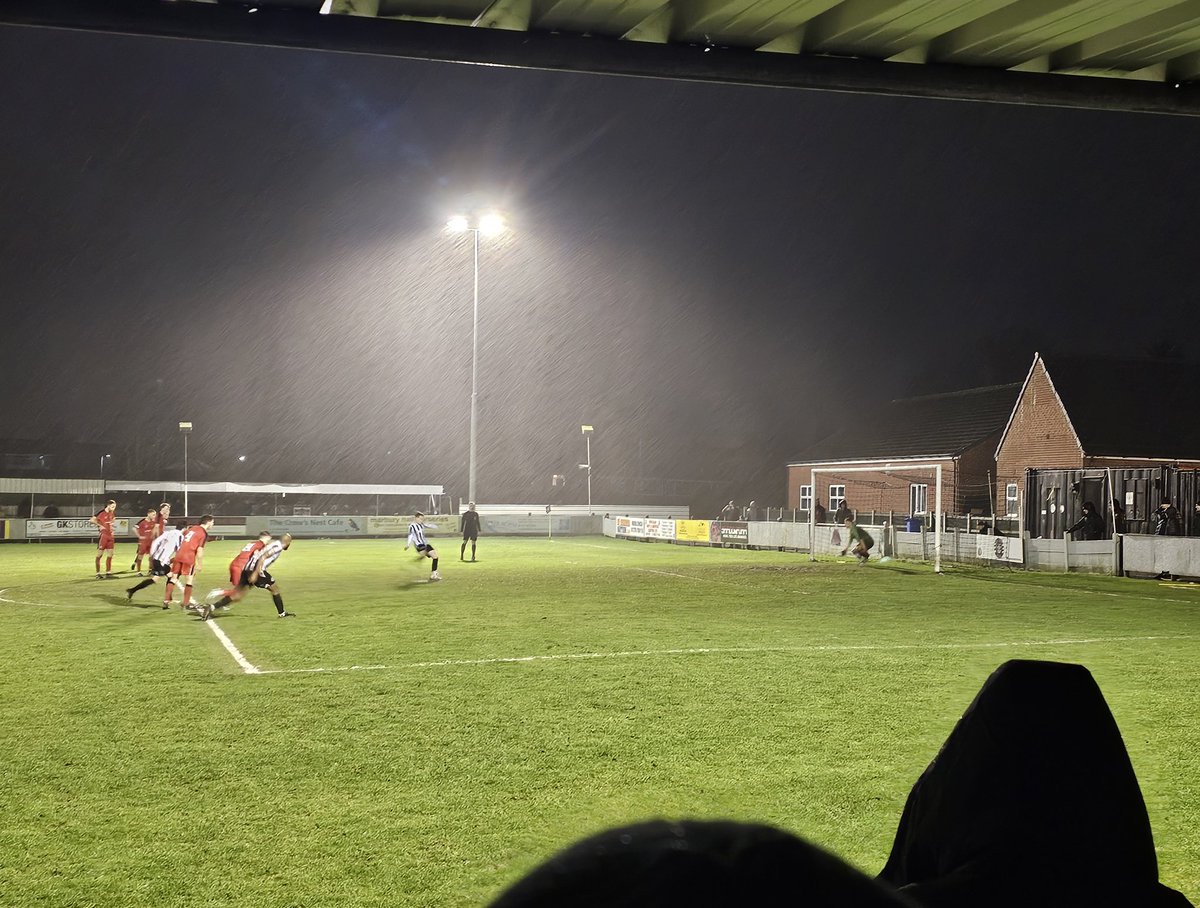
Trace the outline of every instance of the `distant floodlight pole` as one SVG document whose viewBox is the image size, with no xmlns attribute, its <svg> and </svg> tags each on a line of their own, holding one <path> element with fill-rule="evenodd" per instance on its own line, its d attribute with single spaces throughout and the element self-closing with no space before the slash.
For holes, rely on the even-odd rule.
<svg viewBox="0 0 1200 908">
<path fill-rule="evenodd" d="M 586 440 L 587 462 L 584 464 L 580 464 L 580 468 L 586 469 L 587 481 L 587 501 L 589 516 L 592 510 L 592 461 L 590 451 L 590 437 L 594 430 L 593 425 L 581 425 L 581 431 Z"/>
<path fill-rule="evenodd" d="M 189 421 L 180 421 L 179 428 L 184 440 L 184 478 L 183 482 L 184 504 L 184 517 L 189 516 L 188 501 L 188 435 L 192 432 L 193 424 Z"/>
<path fill-rule="evenodd" d="M 474 222 L 464 216 L 455 216 L 446 224 L 452 232 L 470 232 L 473 237 L 473 309 L 472 332 L 471 399 L 469 439 L 468 501 L 477 501 L 476 492 L 478 374 L 479 254 L 480 233 L 489 236 L 498 235 L 504 228 L 504 222 L 500 215 L 488 212 L 479 216 Z"/>
</svg>

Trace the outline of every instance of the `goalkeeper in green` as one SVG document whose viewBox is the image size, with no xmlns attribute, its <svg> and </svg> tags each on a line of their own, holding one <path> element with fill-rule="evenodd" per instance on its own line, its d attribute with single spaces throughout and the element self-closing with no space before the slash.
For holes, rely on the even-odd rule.
<svg viewBox="0 0 1200 908">
<path fill-rule="evenodd" d="M 844 521 L 846 528 L 846 545 L 840 553 L 844 556 L 852 548 L 852 553 L 857 558 L 860 565 L 866 563 L 869 557 L 869 551 L 874 545 L 874 539 L 867 531 L 855 524 L 853 518 L 847 517 Z"/>
</svg>

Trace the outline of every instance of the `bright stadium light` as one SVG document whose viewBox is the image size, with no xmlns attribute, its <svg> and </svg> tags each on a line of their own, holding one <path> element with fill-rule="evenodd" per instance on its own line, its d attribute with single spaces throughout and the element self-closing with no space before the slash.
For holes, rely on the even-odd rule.
<svg viewBox="0 0 1200 908">
<path fill-rule="evenodd" d="M 488 212 L 480 217 L 478 229 L 485 236 L 495 236 L 503 232 L 505 225 L 502 216 L 494 212 Z"/>
<path fill-rule="evenodd" d="M 474 218 L 458 215 L 448 219 L 447 228 L 454 233 L 471 232 L 473 241 L 473 302 L 471 392 L 468 488 L 468 500 L 477 502 L 476 487 L 477 415 L 478 387 L 478 320 L 479 298 L 479 239 L 481 234 L 490 237 L 497 236 L 505 230 L 504 218 L 495 211 L 486 211 Z"/>
</svg>

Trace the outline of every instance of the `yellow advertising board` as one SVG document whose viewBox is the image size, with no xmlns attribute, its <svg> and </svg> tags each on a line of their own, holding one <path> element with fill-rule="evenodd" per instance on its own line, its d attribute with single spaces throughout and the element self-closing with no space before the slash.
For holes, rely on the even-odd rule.
<svg viewBox="0 0 1200 908">
<path fill-rule="evenodd" d="M 710 520 L 675 520 L 675 540 L 685 542 L 701 542 L 706 543 L 710 542 Z"/>
</svg>

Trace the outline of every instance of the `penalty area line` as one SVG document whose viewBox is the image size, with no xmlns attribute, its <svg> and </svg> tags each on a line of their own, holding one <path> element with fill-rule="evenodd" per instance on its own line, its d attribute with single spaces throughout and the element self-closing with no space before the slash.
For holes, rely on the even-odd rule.
<svg viewBox="0 0 1200 908">
<path fill-rule="evenodd" d="M 1186 640 L 1194 639 L 1196 635 L 1147 635 L 1107 637 L 1046 639 L 1048 640 L 946 643 L 882 644 L 815 644 L 806 646 L 678 648 L 651 650 L 573 653 L 428 661 L 394 665 L 372 665 L 320 668 L 252 670 L 254 674 L 303 674 L 458 667 L 582 660 L 593 660 L 684 655 L 781 653 L 878 652 L 925 650 L 978 650 L 1088 645 L 1105 643 Z"/>
<path fill-rule="evenodd" d="M 220 627 L 211 619 L 203 623 L 205 623 L 241 668 L 245 674 L 262 674 L 263 671 L 251 663 L 246 658 Z"/>
</svg>

